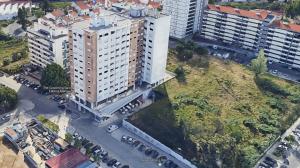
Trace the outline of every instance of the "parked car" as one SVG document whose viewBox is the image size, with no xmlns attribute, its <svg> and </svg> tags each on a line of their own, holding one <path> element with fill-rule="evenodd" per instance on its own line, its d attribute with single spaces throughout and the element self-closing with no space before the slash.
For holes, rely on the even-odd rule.
<svg viewBox="0 0 300 168">
<path fill-rule="evenodd" d="M 154 160 L 155 159 L 159 156 L 159 152 L 155 150 L 153 150 L 151 156 Z"/>
<path fill-rule="evenodd" d="M 121 164 L 121 163 L 117 161 L 112 167 L 115 168 L 119 168 Z"/>
<path fill-rule="evenodd" d="M 117 125 L 111 125 L 107 128 L 107 132 L 111 133 L 119 128 Z"/>
<path fill-rule="evenodd" d="M 101 159 L 103 163 L 105 163 L 109 161 L 109 157 L 107 156 L 106 156 Z"/>
<path fill-rule="evenodd" d="M 59 107 L 58 108 L 62 109 L 62 110 L 66 108 L 65 105 L 61 104 L 57 106 Z"/>
<path fill-rule="evenodd" d="M 132 144 L 133 147 L 137 147 L 141 142 L 137 140 L 135 140 Z"/>
<path fill-rule="evenodd" d="M 124 165 L 120 168 L 131 168 L 127 165 Z"/>
<path fill-rule="evenodd" d="M 153 150 L 151 148 L 147 148 L 145 151 L 145 155 L 148 156 L 150 156 Z"/>
<path fill-rule="evenodd" d="M 121 142 L 126 142 L 127 140 L 127 136 L 123 135 L 121 138 Z"/>
<path fill-rule="evenodd" d="M 145 151 L 146 150 L 146 146 L 143 144 L 139 146 L 138 150 L 141 152 Z"/>
<path fill-rule="evenodd" d="M 132 144 L 134 140 L 132 137 L 127 137 L 127 142 L 128 144 Z"/>
<path fill-rule="evenodd" d="M 116 162 L 117 164 L 117 160 L 116 159 L 112 159 L 107 162 L 107 166 L 111 166 L 110 167 L 114 165 Z"/>
<path fill-rule="evenodd" d="M 100 156 L 100 159 L 102 159 L 108 156 L 108 152 L 104 151 L 100 154 L 99 158 Z"/>
</svg>

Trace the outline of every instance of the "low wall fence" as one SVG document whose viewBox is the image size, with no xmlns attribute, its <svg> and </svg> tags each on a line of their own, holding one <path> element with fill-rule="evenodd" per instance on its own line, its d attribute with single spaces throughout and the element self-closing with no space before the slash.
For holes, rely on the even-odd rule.
<svg viewBox="0 0 300 168">
<path fill-rule="evenodd" d="M 149 135 L 133 125 L 124 119 L 122 123 L 122 126 L 132 133 L 136 135 L 154 146 L 165 152 L 171 156 L 175 158 L 179 161 L 183 163 L 188 168 L 198 168 L 189 161 L 183 158 L 182 156 L 175 152 L 171 149 L 158 141 Z"/>
</svg>

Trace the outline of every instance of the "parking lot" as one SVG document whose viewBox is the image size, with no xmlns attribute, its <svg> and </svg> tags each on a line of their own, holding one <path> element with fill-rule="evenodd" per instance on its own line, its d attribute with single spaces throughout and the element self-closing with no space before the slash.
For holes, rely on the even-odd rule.
<svg viewBox="0 0 300 168">
<path fill-rule="evenodd" d="M 85 148 L 85 152 L 89 154 L 91 159 L 96 162 L 103 168 L 109 167 L 120 168 L 128 168 L 133 167 L 123 163 L 116 158 L 110 153 L 101 145 L 97 143 L 94 143 L 88 139 L 82 136 L 77 132 L 75 132 L 72 134 L 73 138 L 74 146 L 81 146 L 81 149 Z"/>
<path fill-rule="evenodd" d="M 111 132 L 111 136 L 117 140 L 122 143 L 122 145 L 130 147 L 132 149 L 131 152 L 140 155 L 144 157 L 145 161 L 151 162 L 157 165 L 155 166 L 157 167 L 174 168 L 178 168 L 180 164 L 181 163 L 178 163 L 176 159 L 173 158 L 168 154 L 148 143 L 144 140 L 128 131 L 124 128 L 121 127 L 113 132 L 112 134 Z"/>
</svg>

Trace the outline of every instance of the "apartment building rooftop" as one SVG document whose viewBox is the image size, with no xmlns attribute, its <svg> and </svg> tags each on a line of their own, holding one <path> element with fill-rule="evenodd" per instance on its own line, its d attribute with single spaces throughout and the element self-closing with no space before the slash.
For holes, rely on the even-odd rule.
<svg viewBox="0 0 300 168">
<path fill-rule="evenodd" d="M 295 24 L 291 23 L 287 23 L 282 21 L 277 20 L 279 21 L 275 21 L 269 26 L 274 27 L 275 27 L 285 30 L 287 30 L 295 32 L 300 33 L 300 25 Z"/>
<path fill-rule="evenodd" d="M 87 156 L 84 155 L 77 149 L 72 148 L 68 150 L 54 157 L 53 157 L 46 161 L 46 165 L 50 168 L 75 168 L 81 164 L 89 160 Z"/>
<path fill-rule="evenodd" d="M 88 31 L 93 31 L 103 29 L 110 27 L 119 25 L 124 23 L 122 21 L 126 20 L 126 18 L 119 15 L 114 14 L 107 11 L 108 12 L 107 15 L 101 16 L 86 17 L 85 19 L 80 21 L 73 24 L 72 25 L 71 27 L 78 29 L 82 29 Z"/>
<path fill-rule="evenodd" d="M 83 1 L 77 1 L 75 2 L 78 7 L 82 10 L 89 9 L 90 7 L 88 4 Z"/>
<path fill-rule="evenodd" d="M 239 9 L 228 6 L 212 5 L 208 5 L 208 9 L 216 11 L 230 14 L 242 16 L 250 18 L 259 20 L 263 20 L 267 18 L 267 17 L 270 13 L 270 11 L 264 10 L 255 11 L 253 10 L 247 10 Z"/>
</svg>

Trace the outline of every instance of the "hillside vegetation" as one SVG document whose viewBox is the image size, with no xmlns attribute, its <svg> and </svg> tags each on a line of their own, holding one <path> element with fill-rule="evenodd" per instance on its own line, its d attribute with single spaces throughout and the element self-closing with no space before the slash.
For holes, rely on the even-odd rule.
<svg viewBox="0 0 300 168">
<path fill-rule="evenodd" d="M 171 51 L 169 56 L 168 65 L 168 70 L 175 72 L 179 76 L 156 88 L 157 95 L 155 103 L 132 116 L 130 121 L 135 125 L 195 163 L 200 167 L 217 167 L 218 164 L 224 167 L 232 168 L 236 167 L 249 168 L 254 166 L 257 160 L 268 146 L 297 119 L 300 114 L 300 97 L 300 87 L 283 80 L 267 75 L 262 75 L 255 77 L 254 73 L 247 68 L 238 64 L 228 61 L 219 60 L 211 57 L 195 56 L 189 61 L 181 62 L 174 56 L 177 52 Z M 195 60 L 205 60 L 209 65 L 201 66 L 195 66 Z"/>
<path fill-rule="evenodd" d="M 29 63 L 28 51 L 27 47 L 27 43 L 26 39 L 18 39 L 13 37 L 6 34 L 1 31 L 2 27 L 5 27 L 12 22 L 8 21 L 0 21 L 0 70 L 12 74 L 17 72 L 20 71 L 22 65 L 28 63 Z"/>
</svg>

